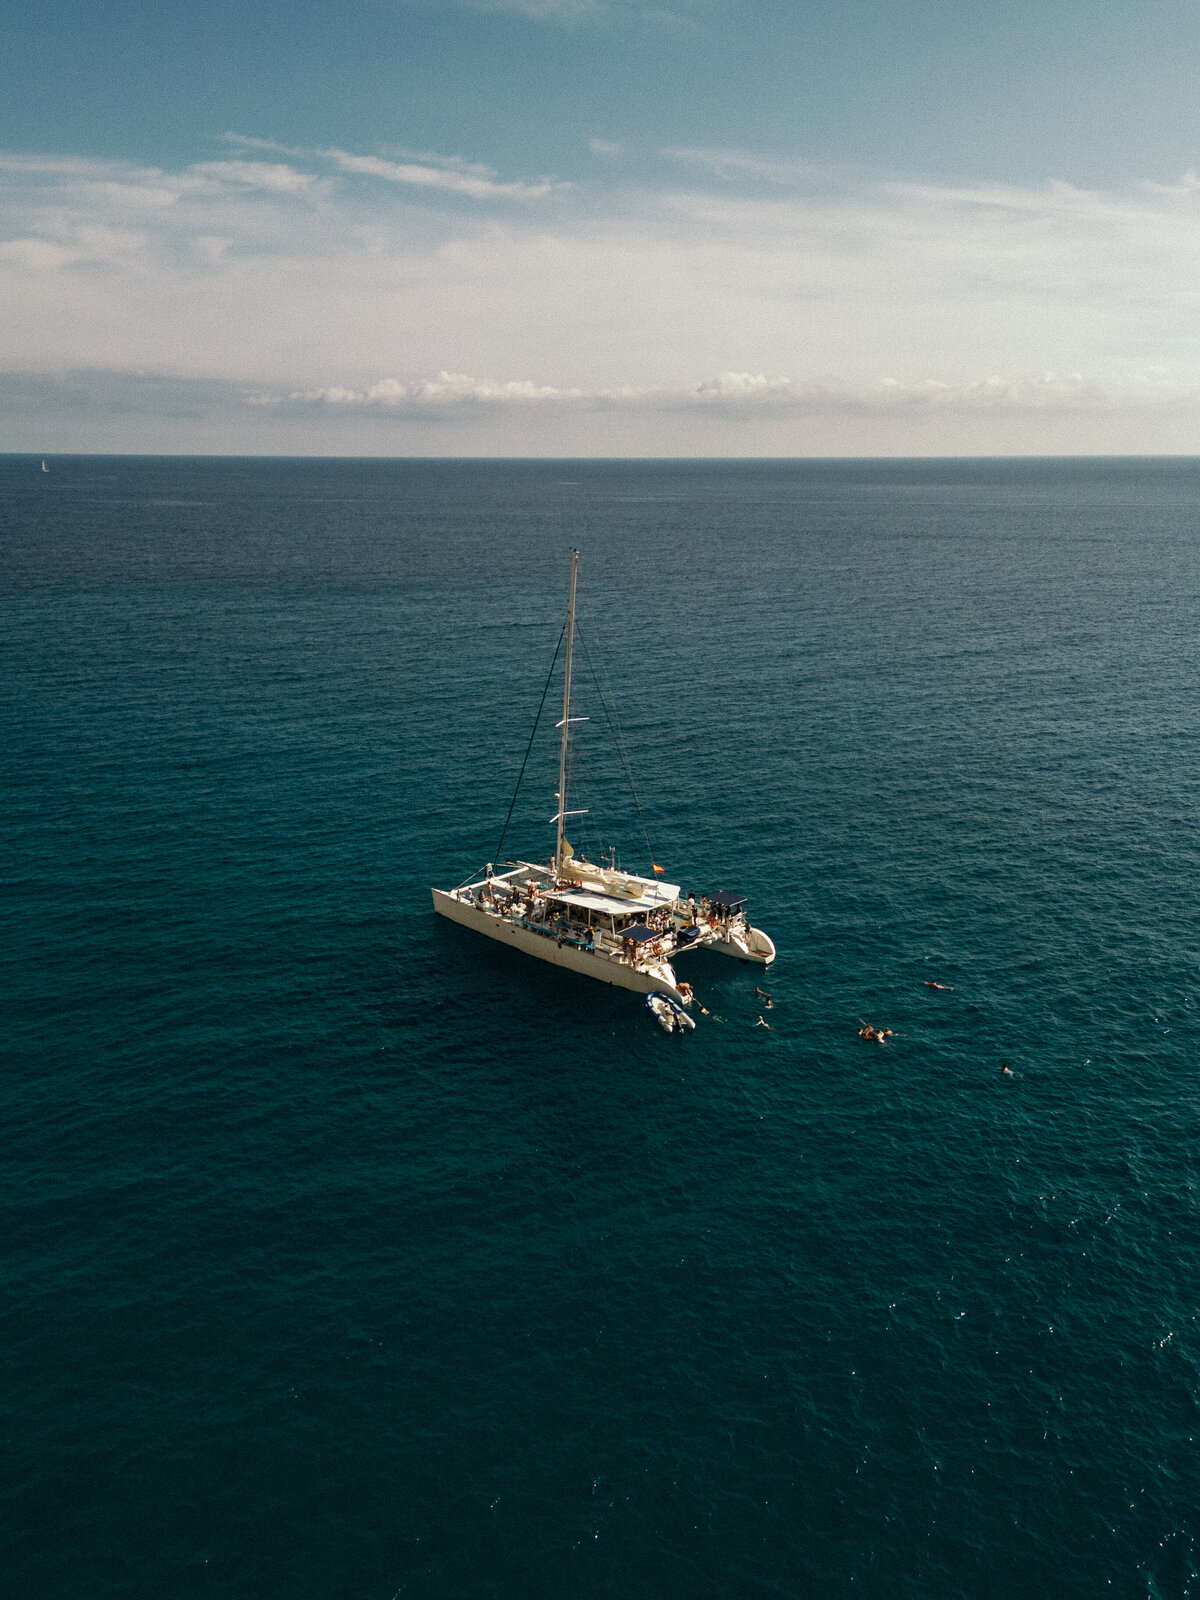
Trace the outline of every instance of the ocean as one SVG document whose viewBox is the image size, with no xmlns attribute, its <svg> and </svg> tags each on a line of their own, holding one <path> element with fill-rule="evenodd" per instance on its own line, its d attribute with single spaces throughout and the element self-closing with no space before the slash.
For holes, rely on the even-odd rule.
<svg viewBox="0 0 1200 1600">
<path fill-rule="evenodd" d="M 1200 1594 L 1200 933 L 1200 463 L 1189 460 L 529 463 L 60 457 L 0 457 L 4 822 L 1 1403 L 6 1444 L 0 1570 L 12 1600 L 600 1600 L 1181 1596 Z M 678 961 L 712 1015 L 683 1039 L 662 1034 L 636 997 L 541 966 L 434 917 L 429 897 L 492 859 L 561 630 L 572 545 L 582 553 L 576 844 L 645 870 L 647 850 L 602 710 L 611 685 L 654 860 L 687 889 L 740 891 L 780 952 L 770 974 L 702 951 Z M 549 854 L 558 716 L 551 689 L 502 853 Z M 894 1031 L 884 1047 L 857 1036 L 862 1020 Z"/>
</svg>

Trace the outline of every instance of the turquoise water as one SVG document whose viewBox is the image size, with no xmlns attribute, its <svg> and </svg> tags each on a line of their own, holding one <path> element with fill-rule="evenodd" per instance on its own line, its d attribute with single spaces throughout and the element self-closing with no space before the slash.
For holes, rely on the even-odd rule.
<svg viewBox="0 0 1200 1600">
<path fill-rule="evenodd" d="M 0 458 L 4 731 L 3 1409 L 5 1590 L 17 1597 L 414 1597 L 1187 1596 L 1200 1590 L 1200 1199 L 1198 1026 L 1200 464 L 1189 462 L 539 464 L 165 460 Z M 687 887 L 740 889 L 779 948 L 766 1031 L 751 969 L 701 951 L 679 963 L 716 1016 L 681 1041 L 661 1034 L 635 998 L 545 969 L 433 918 L 428 897 L 491 857 L 560 630 L 570 545 L 580 546 L 585 640 L 616 695 L 655 859 Z M 644 867 L 639 828 L 610 761 L 596 682 L 580 676 L 582 833 Z M 555 787 L 551 699 L 505 848 L 545 856 Z M 860 1017 L 896 1031 L 884 1049 L 857 1038 Z"/>
</svg>

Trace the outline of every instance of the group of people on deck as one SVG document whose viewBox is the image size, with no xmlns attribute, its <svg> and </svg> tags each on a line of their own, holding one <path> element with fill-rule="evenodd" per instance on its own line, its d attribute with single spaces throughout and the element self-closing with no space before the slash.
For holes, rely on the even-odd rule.
<svg viewBox="0 0 1200 1600">
<path fill-rule="evenodd" d="M 589 951 L 596 948 L 596 932 L 589 922 L 572 923 L 566 908 L 555 903 L 541 886 L 532 881 L 520 886 L 504 880 L 496 884 L 490 874 L 471 896 L 480 909 L 492 909 L 503 915 L 541 925 L 556 934 L 560 945 L 569 938 Z M 735 914 L 735 908 L 713 901 L 690 890 L 685 901 L 678 902 L 672 907 L 663 906 L 644 915 L 642 924 L 657 936 L 636 949 L 633 941 L 622 939 L 622 953 L 625 959 L 660 958 L 664 955 L 664 942 L 675 929 L 679 912 L 685 912 L 691 926 L 726 931 Z"/>
<path fill-rule="evenodd" d="M 503 914 L 532 918 L 537 907 L 542 903 L 542 896 L 534 883 L 527 884 L 523 895 L 519 886 L 505 884 L 498 889 L 489 877 L 477 890 L 474 897 L 476 904 L 481 908 L 492 908 Z"/>
<path fill-rule="evenodd" d="M 489 876 L 481 886 L 476 890 L 474 898 L 476 904 L 481 908 L 491 908 L 501 912 L 513 911 L 519 908 L 520 902 L 519 891 L 506 882 L 498 888 Z"/>
<path fill-rule="evenodd" d="M 555 916 L 551 900 L 538 884 L 531 881 L 524 886 L 505 884 L 496 886 L 490 877 L 474 893 L 474 903 L 482 909 L 493 909 L 503 915 L 545 926 L 556 935 L 559 947 L 569 938 L 591 952 L 595 947 L 595 932 L 591 924 L 573 924 L 565 908 L 560 907 Z"/>
<path fill-rule="evenodd" d="M 736 911 L 732 907 L 711 902 L 707 896 L 701 896 L 698 902 L 694 889 L 689 891 L 686 902 L 686 908 L 692 924 L 705 925 L 714 930 L 719 928 L 726 930 Z"/>
</svg>

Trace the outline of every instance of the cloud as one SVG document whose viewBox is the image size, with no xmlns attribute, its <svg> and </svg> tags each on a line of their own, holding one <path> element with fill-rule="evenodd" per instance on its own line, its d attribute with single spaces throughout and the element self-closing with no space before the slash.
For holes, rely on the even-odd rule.
<svg viewBox="0 0 1200 1600">
<path fill-rule="evenodd" d="M 0 370 L 0 408 L 16 415 L 58 420 L 64 417 L 85 422 L 94 420 L 99 413 L 109 418 L 168 418 L 197 421 L 242 413 L 253 398 L 251 389 L 239 383 L 172 374 L 103 369 L 75 369 L 56 373 L 31 373 Z"/>
<path fill-rule="evenodd" d="M 495 381 L 442 370 L 435 378 L 419 380 L 406 384 L 392 378 L 379 380 L 363 390 L 337 385 L 313 391 L 295 391 L 286 396 L 256 395 L 253 402 L 257 405 L 292 404 L 366 408 L 383 411 L 405 409 L 444 409 L 481 405 L 514 404 L 520 406 L 570 403 L 592 399 L 583 390 L 566 389 L 524 380 Z"/>
<path fill-rule="evenodd" d="M 199 163 L 189 169 L 191 173 L 223 183 L 230 183 L 281 194 L 295 194 L 309 191 L 319 181 L 315 175 L 300 170 L 288 164 L 227 160 L 227 161 Z"/>
<path fill-rule="evenodd" d="M 18 238 L 0 242 L 0 263 L 10 263 L 25 272 L 37 275 L 53 272 L 80 259 L 80 253 L 65 244 L 41 238 Z"/>
<path fill-rule="evenodd" d="M 791 187 L 810 180 L 825 170 L 812 163 L 782 160 L 740 150 L 671 146 L 663 149 L 660 154 L 689 168 L 706 171 L 724 181 L 751 180 L 767 182 L 774 185 Z"/>
<path fill-rule="evenodd" d="M 273 140 L 244 135 L 231 131 L 227 131 L 219 136 L 221 141 L 241 148 L 290 156 L 303 156 L 306 152 L 302 147 L 288 146 Z"/>
<path fill-rule="evenodd" d="M 426 380 L 385 379 L 362 387 L 345 385 L 289 394 L 248 384 L 174 374 L 91 369 L 45 374 L 0 371 L 0 438 L 13 450 L 137 450 L 182 453 L 466 456 L 863 455 L 1193 453 L 1200 420 L 1200 373 L 1185 382 L 1151 370 L 1121 390 L 1075 376 L 987 379 L 971 384 L 783 380 L 731 373 L 681 387 L 639 387 L 576 392 L 526 379 L 487 381 L 447 372 Z"/>
<path fill-rule="evenodd" d="M 484 201 L 534 200 L 570 187 L 548 177 L 502 181 L 489 166 L 431 152 L 399 160 L 332 149 L 306 151 L 227 133 L 222 140 L 251 151 L 289 155 L 289 161 L 250 160 L 240 157 L 195 163 L 175 172 L 111 161 L 0 152 L 0 203 L 7 212 L 24 196 L 44 200 L 70 201 L 74 206 L 104 204 L 143 208 L 173 206 L 186 196 L 218 190 L 261 190 L 280 196 L 315 195 L 327 189 L 332 175 L 378 178 L 386 183 L 444 191 Z"/>
<path fill-rule="evenodd" d="M 489 170 L 481 167 L 466 167 L 452 160 L 436 165 L 427 162 L 385 160 L 379 157 L 355 155 L 336 149 L 321 152 L 343 173 L 377 177 L 392 183 L 444 190 L 478 199 L 530 200 L 537 199 L 565 186 L 544 178 L 532 183 L 526 181 L 498 182 Z"/>
<path fill-rule="evenodd" d="M 1104 411 L 1200 408 L 1200 372 L 1185 382 L 1152 368 L 1120 386 L 1104 385 L 1081 374 L 1042 373 L 1008 378 L 996 375 L 965 383 L 948 383 L 931 378 L 907 382 L 886 378 L 867 383 L 835 378 L 800 381 L 784 377 L 733 371 L 681 387 L 625 385 L 606 389 L 565 388 L 524 379 L 499 381 L 443 371 L 434 378 L 404 382 L 388 377 L 359 390 L 345 384 L 286 394 L 254 393 L 246 403 L 269 408 L 350 408 L 384 414 L 423 414 L 460 412 L 478 407 L 586 411 L 625 410 L 638 413 L 715 412 L 749 421 L 762 414 L 921 414 L 990 413 L 1017 416 L 1055 415 L 1072 416 Z"/>
<path fill-rule="evenodd" d="M 870 447 L 877 424 L 936 429 L 943 448 L 1015 418 L 1036 441 L 1038 420 L 1073 419 L 1064 443 L 1099 437 L 1100 419 L 1184 417 L 1200 405 L 1200 182 L 1095 191 L 1065 185 L 927 184 L 826 173 L 745 152 L 692 152 L 666 187 L 502 179 L 485 163 L 423 151 L 297 151 L 230 135 L 224 157 L 172 169 L 53 155 L 0 153 L 0 364 L 46 384 L 39 407 L 61 393 L 64 416 L 81 417 L 87 406 L 54 386 L 57 373 L 109 373 L 71 388 L 101 415 L 105 382 L 125 396 L 118 373 L 155 372 L 161 384 L 212 384 L 212 412 L 319 441 L 321 428 L 409 439 L 418 424 L 516 448 L 572 440 L 566 424 L 612 425 L 646 423 L 636 442 L 756 440 L 790 448 L 796 427 L 824 419 Z"/>
<path fill-rule="evenodd" d="M 740 405 L 769 403 L 790 398 L 795 390 L 790 378 L 769 378 L 763 375 L 743 372 L 728 372 L 697 386 L 695 394 L 699 403 L 730 402 Z"/>
</svg>

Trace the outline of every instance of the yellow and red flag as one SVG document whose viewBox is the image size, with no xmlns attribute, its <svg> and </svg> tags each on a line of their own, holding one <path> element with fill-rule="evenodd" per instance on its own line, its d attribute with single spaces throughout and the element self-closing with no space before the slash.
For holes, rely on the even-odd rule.
<svg viewBox="0 0 1200 1600">
<path fill-rule="evenodd" d="M 652 863 L 652 869 L 654 873 L 661 873 L 665 870 L 657 864 Z"/>
</svg>

